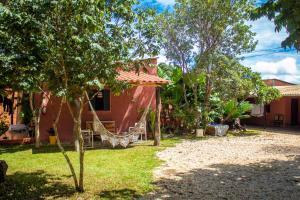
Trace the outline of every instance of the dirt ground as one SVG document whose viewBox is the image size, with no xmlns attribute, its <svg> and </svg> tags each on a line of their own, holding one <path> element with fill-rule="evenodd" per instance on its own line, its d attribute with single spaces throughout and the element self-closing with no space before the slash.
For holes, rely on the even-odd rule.
<svg viewBox="0 0 300 200">
<path fill-rule="evenodd" d="M 166 162 L 156 170 L 154 173 L 157 190 L 145 196 L 144 199 L 291 199 L 300 200 L 300 131 L 264 130 L 259 135 L 253 136 L 227 137 L 211 138 L 207 140 L 200 140 L 196 141 L 186 140 L 174 147 L 158 153 L 157 157 Z"/>
</svg>

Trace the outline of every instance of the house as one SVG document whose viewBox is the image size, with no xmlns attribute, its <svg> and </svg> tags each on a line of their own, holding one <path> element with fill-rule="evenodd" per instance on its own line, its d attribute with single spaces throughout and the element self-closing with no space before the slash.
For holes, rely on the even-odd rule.
<svg viewBox="0 0 300 200">
<path fill-rule="evenodd" d="M 267 105 L 264 105 L 263 112 L 262 116 L 258 117 L 252 117 L 248 119 L 244 120 L 244 123 L 249 125 L 270 126 L 279 126 L 283 127 L 296 126 L 300 126 L 300 85 L 298 85 L 280 80 L 276 79 L 268 79 L 263 81 L 268 85 L 273 87 L 277 88 L 282 96 L 280 99 L 274 101 Z"/>
<path fill-rule="evenodd" d="M 109 88 L 106 88 L 101 91 L 97 91 L 97 94 L 91 101 L 98 117 L 106 127 L 108 129 L 112 132 L 119 134 L 128 131 L 129 127 L 133 127 L 139 119 L 142 112 L 150 103 L 150 109 L 155 110 L 156 106 L 156 88 L 162 85 L 170 82 L 157 76 L 157 58 L 145 59 L 145 65 L 140 69 L 138 73 L 134 71 L 120 71 L 117 80 L 128 82 L 131 86 L 131 87 L 119 95 L 114 95 Z M 49 131 L 56 117 L 59 105 L 59 99 L 51 96 L 48 101 L 43 98 L 43 107 L 40 122 L 40 138 L 42 142 L 48 142 Z M 68 109 L 67 105 L 63 105 L 62 111 L 59 124 L 58 125 L 58 129 L 60 136 L 60 140 L 65 143 L 73 142 L 73 120 Z M 86 103 L 82 114 L 82 129 L 90 128 L 93 118 L 92 112 L 88 103 Z M 16 124 L 17 122 L 16 118 L 17 112 L 13 111 L 11 114 L 11 124 Z M 39 95 L 35 95 L 35 102 L 41 102 L 42 97 Z"/>
<path fill-rule="evenodd" d="M 156 91 L 156 87 L 159 87 L 170 82 L 157 76 L 157 58 L 147 59 L 147 65 L 137 73 L 133 71 L 120 71 L 117 79 L 123 81 L 130 83 L 132 87 L 119 95 L 114 95 L 108 87 L 99 92 L 91 101 L 98 117 L 106 127 L 109 130 L 118 134 L 125 132 L 137 122 L 142 112 L 150 103 L 152 110 L 155 110 L 156 104 L 156 100 L 155 95 Z M 48 141 L 48 131 L 52 126 L 54 120 L 58 109 L 58 98 L 51 98 L 42 114 L 40 124 L 40 138 L 42 142 Z M 73 142 L 73 121 L 67 106 L 63 106 L 62 112 L 58 126 L 58 130 L 60 134 L 60 139 L 64 142 Z M 86 129 L 90 127 L 93 120 L 93 116 L 88 103 L 87 102 L 82 113 L 82 129 Z"/>
</svg>

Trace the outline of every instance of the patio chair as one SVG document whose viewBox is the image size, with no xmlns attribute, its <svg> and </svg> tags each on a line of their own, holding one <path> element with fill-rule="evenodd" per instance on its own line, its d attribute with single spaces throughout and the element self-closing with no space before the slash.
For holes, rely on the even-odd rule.
<svg viewBox="0 0 300 200">
<path fill-rule="evenodd" d="M 151 98 L 148 105 L 144 111 L 141 118 L 140 118 L 139 122 L 137 122 L 135 126 L 130 129 L 129 131 L 119 135 L 117 135 L 109 131 L 103 124 L 98 117 L 90 101 L 87 93 L 86 92 L 87 99 L 88 97 L 90 107 L 93 114 L 94 121 L 93 124 L 93 130 L 100 133 L 102 142 L 103 141 L 108 141 L 113 148 L 119 145 L 125 148 L 129 145 L 129 143 L 137 142 L 140 135 L 140 134 L 145 132 L 146 130 L 146 117 L 149 111 L 149 110 L 154 94 Z"/>
<path fill-rule="evenodd" d="M 132 133 L 140 135 L 140 139 L 142 142 L 143 138 L 143 135 L 146 142 L 147 140 L 147 134 L 146 125 L 146 121 L 143 123 L 135 123 L 135 126 L 133 127 L 129 127 L 129 133 Z"/>
<path fill-rule="evenodd" d="M 93 131 L 89 129 L 84 129 L 86 130 L 81 130 L 82 136 L 83 134 L 84 146 L 86 148 L 94 148 L 93 133 Z"/>
<path fill-rule="evenodd" d="M 284 115 L 282 114 L 275 114 L 273 122 L 273 125 L 279 127 L 283 126 L 284 122 Z"/>
</svg>

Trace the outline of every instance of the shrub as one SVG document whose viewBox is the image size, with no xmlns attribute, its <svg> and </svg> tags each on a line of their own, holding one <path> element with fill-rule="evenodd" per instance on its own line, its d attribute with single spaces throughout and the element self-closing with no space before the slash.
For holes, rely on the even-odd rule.
<svg viewBox="0 0 300 200">
<path fill-rule="evenodd" d="M 9 128 L 7 124 L 6 125 L 5 121 L 1 120 L 0 123 L 0 136 L 5 133 L 8 129 Z"/>
</svg>

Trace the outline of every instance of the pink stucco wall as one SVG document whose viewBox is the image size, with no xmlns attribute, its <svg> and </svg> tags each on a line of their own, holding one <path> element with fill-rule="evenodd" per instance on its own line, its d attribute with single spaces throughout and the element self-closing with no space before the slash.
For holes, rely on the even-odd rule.
<svg viewBox="0 0 300 200">
<path fill-rule="evenodd" d="M 249 125 L 265 125 L 265 121 L 267 126 L 271 126 L 273 125 L 273 121 L 275 117 L 275 115 L 279 114 L 284 115 L 284 126 L 290 126 L 291 124 L 291 103 L 292 99 L 298 99 L 298 125 L 300 125 L 300 97 L 283 97 L 278 100 L 274 101 L 270 104 L 270 113 L 266 113 L 266 122 L 265 120 L 265 116 L 257 118 L 258 117 L 252 117 L 249 119 L 244 120 L 244 124 L 245 123 Z"/>
<path fill-rule="evenodd" d="M 152 97 L 151 107 L 155 110 L 155 87 L 147 86 L 137 86 L 125 91 L 120 96 L 116 96 L 111 93 L 111 104 L 110 111 L 97 111 L 97 114 L 100 120 L 107 121 L 115 121 L 118 134 L 119 133 L 128 131 L 129 127 L 134 125 L 139 119 L 139 113 L 141 109 L 146 108 Z M 58 108 L 58 99 L 53 97 L 47 106 L 47 112 L 41 116 L 41 122 L 40 126 L 41 136 L 41 140 L 47 143 L 48 139 L 48 134 L 47 130 L 51 128 L 57 112 Z M 63 142 L 71 142 L 73 139 L 72 130 L 73 132 L 73 122 L 68 109 L 66 105 L 64 105 L 61 116 L 58 128 L 60 133 L 60 137 Z M 86 121 L 92 121 L 93 117 L 91 112 L 88 107 L 88 104 L 86 104 L 82 116 L 82 128 L 85 129 L 86 127 Z"/>
<path fill-rule="evenodd" d="M 119 133 L 128 131 L 129 127 L 134 125 L 139 119 L 139 114 L 141 110 L 147 107 L 152 98 L 151 107 L 154 111 L 156 105 L 155 92 L 156 91 L 154 86 L 139 85 L 125 91 L 119 96 L 110 93 L 110 111 L 97 111 L 97 114 L 100 120 L 105 121 L 115 121 L 116 125 L 117 132 Z M 48 134 L 47 130 L 51 128 L 57 112 L 59 100 L 56 98 L 52 98 L 49 102 L 47 106 L 47 112 L 41 116 L 41 122 L 40 126 L 41 136 L 41 141 L 48 142 Z M 66 105 L 64 104 L 58 128 L 60 135 L 60 139 L 64 142 L 73 142 L 73 121 Z M 147 73 L 153 75 L 157 75 L 157 58 L 150 58 L 145 60 L 146 65 L 144 67 L 147 71 Z M 86 129 L 86 121 L 92 121 L 93 117 L 91 112 L 89 109 L 88 104 L 85 105 L 82 116 L 82 129 Z"/>
</svg>

